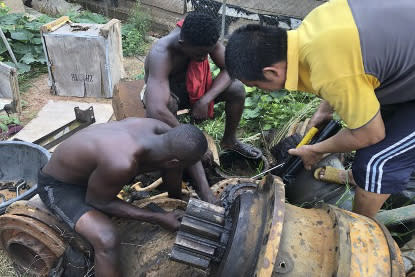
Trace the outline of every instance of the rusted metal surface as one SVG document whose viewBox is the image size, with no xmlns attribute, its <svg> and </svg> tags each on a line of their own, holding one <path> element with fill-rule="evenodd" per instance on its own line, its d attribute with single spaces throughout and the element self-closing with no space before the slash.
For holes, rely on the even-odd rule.
<svg viewBox="0 0 415 277">
<path fill-rule="evenodd" d="M 63 253 L 66 247 L 65 243 L 59 235 L 48 226 L 32 218 L 6 214 L 0 217 L 0 243 L 7 253 L 21 270 L 23 272 L 27 271 L 40 276 L 47 276 L 48 272 L 54 267 L 57 260 Z"/>
<path fill-rule="evenodd" d="M 248 183 L 259 184 L 260 181 L 258 180 L 253 180 L 249 178 L 228 178 L 217 183 L 211 187 L 211 189 L 213 192 L 215 196 L 220 196 L 226 187 L 235 185 L 243 183 Z"/>
<path fill-rule="evenodd" d="M 274 178 L 273 183 L 275 186 L 275 190 L 274 195 L 270 195 L 273 207 L 267 218 L 266 227 L 270 229 L 265 231 L 265 235 L 267 238 L 263 243 L 257 264 L 256 272 L 256 276 L 261 277 L 266 277 L 271 276 L 276 260 L 278 252 L 281 236 L 282 231 L 285 212 L 285 194 L 284 185 L 280 178 Z M 282 262 L 279 263 L 278 266 L 280 266 Z M 270 179 L 267 180 L 270 182 Z"/>
<path fill-rule="evenodd" d="M 48 226 L 58 234 L 62 239 L 64 241 L 82 252 L 87 253 L 93 252 L 92 251 L 91 245 L 81 237 L 71 230 L 69 228 L 64 222 L 59 219 L 48 210 L 41 201 L 38 196 L 33 198 L 29 201 L 17 201 L 8 207 L 6 213 L 11 215 L 15 215 L 24 217 L 28 217 Z"/>
</svg>

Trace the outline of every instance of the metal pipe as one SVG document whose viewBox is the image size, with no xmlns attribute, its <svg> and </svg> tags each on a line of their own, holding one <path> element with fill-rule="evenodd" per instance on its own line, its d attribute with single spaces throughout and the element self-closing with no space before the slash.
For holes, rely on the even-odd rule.
<svg viewBox="0 0 415 277">
<path fill-rule="evenodd" d="M 414 222 L 415 224 L 415 204 L 411 204 L 413 205 L 410 205 L 395 209 L 383 211 L 377 214 L 376 217 L 377 220 L 382 223 L 387 227 L 399 225 L 410 222 Z"/>
<path fill-rule="evenodd" d="M 13 52 L 1 28 L 0 29 L 0 35 L 8 51 L 8 52 L 16 66 L 16 69 L 18 69 L 18 64 Z"/>
<path fill-rule="evenodd" d="M 225 27 L 226 11 L 226 6 L 227 0 L 223 0 L 222 10 L 222 14 L 221 31 L 221 40 L 222 44 L 224 42 L 225 32 Z"/>
</svg>

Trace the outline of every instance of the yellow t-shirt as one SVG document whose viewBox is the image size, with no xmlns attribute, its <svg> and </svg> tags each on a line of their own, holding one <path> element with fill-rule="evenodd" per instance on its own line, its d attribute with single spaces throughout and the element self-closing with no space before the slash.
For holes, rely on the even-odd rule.
<svg viewBox="0 0 415 277">
<path fill-rule="evenodd" d="M 285 87 L 289 90 L 300 90 L 313 93 L 327 101 L 347 124 L 350 129 L 360 128 L 370 121 L 379 111 L 380 105 L 374 90 L 380 85 L 379 80 L 374 76 L 365 72 L 362 56 L 359 33 L 350 8 L 346 0 L 332 0 L 313 10 L 304 20 L 297 30 L 288 31 L 287 76 Z"/>
</svg>

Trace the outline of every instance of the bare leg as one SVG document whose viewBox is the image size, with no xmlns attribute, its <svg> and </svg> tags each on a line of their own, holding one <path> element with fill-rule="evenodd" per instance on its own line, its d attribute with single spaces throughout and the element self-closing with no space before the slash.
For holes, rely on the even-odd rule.
<svg viewBox="0 0 415 277">
<path fill-rule="evenodd" d="M 383 204 L 388 198 L 391 194 L 379 194 L 366 191 L 361 188 L 357 186 L 356 188 L 354 200 L 353 212 L 373 218 L 381 208 Z"/>
<path fill-rule="evenodd" d="M 250 157 L 256 157 L 261 154 L 260 150 L 251 146 L 242 143 L 237 140 L 236 135 L 237 128 L 239 125 L 242 114 L 244 109 L 245 95 L 245 90 L 243 84 L 239 81 L 234 81 L 227 89 L 216 98 L 217 102 L 225 101 L 225 112 L 226 116 L 225 129 L 221 144 L 225 148 L 232 148 L 235 144 L 239 144 L 239 151 L 240 153 Z"/>
<path fill-rule="evenodd" d="M 119 261 L 119 252 L 120 242 L 115 228 L 111 220 L 105 215 L 99 211 L 93 210 L 82 215 L 75 225 L 75 231 L 87 239 L 92 245 L 94 249 L 95 259 L 95 277 L 120 277 L 121 273 Z"/>
</svg>

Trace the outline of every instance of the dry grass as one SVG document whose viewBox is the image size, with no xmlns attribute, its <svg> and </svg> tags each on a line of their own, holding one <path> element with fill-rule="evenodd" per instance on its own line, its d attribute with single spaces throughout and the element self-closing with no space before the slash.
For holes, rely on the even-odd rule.
<svg viewBox="0 0 415 277">
<path fill-rule="evenodd" d="M 11 262 L 4 250 L 0 249 L 0 276 L 5 277 L 17 277 L 19 276 L 15 271 Z"/>
</svg>

